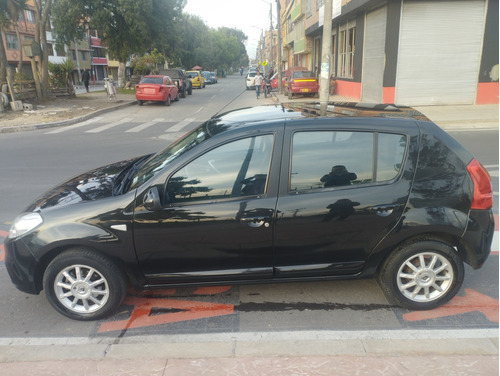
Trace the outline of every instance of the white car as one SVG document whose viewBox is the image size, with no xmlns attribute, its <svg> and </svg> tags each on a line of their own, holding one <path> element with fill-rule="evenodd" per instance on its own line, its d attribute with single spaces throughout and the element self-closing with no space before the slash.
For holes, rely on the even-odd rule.
<svg viewBox="0 0 500 376">
<path fill-rule="evenodd" d="M 251 71 L 247 74 L 246 79 L 246 90 L 248 90 L 255 89 L 254 80 L 255 75 L 256 77 L 256 71 Z"/>
</svg>

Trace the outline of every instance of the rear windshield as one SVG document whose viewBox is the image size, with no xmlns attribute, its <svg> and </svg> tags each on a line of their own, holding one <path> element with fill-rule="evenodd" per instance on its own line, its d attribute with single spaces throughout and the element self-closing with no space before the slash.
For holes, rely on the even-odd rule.
<svg viewBox="0 0 500 376">
<path fill-rule="evenodd" d="M 311 71 L 294 71 L 292 77 L 295 78 L 315 78 L 314 73 Z"/>
<path fill-rule="evenodd" d="M 248 77 L 252 77 L 256 76 L 256 72 L 250 72 L 249 74 L 248 72 Z"/>
<path fill-rule="evenodd" d="M 191 78 L 198 77 L 198 73 L 196 72 L 187 72 L 187 76 Z"/>
<path fill-rule="evenodd" d="M 147 84 L 163 84 L 163 79 L 160 77 L 143 77 L 139 83 L 142 84 L 146 83 Z"/>
</svg>

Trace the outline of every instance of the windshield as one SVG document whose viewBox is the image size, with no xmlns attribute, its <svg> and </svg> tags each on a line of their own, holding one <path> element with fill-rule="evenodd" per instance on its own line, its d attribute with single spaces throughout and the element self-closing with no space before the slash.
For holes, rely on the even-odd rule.
<svg viewBox="0 0 500 376">
<path fill-rule="evenodd" d="M 163 79 L 160 77 L 145 77 L 138 83 L 143 84 L 149 83 L 152 84 L 161 84 L 163 83 Z"/>
<path fill-rule="evenodd" d="M 296 71 L 294 72 L 293 73 L 293 78 L 315 78 L 315 76 L 313 72 L 311 71 Z"/>
<path fill-rule="evenodd" d="M 138 170 L 133 178 L 129 188 L 129 191 L 139 186 L 161 171 L 164 167 L 183 154 L 197 145 L 209 138 L 210 136 L 207 130 L 206 124 L 202 124 L 202 125 L 186 135 L 163 150 L 149 158 Z"/>
</svg>

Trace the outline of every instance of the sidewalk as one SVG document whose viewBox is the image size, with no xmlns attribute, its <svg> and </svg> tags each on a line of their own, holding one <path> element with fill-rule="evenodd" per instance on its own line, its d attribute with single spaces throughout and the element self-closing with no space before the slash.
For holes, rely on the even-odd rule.
<svg viewBox="0 0 500 376">
<path fill-rule="evenodd" d="M 443 129 L 448 131 L 455 130 L 467 131 L 474 130 L 499 130 L 499 104 L 491 104 L 489 105 L 452 105 L 430 106 L 413 106 L 413 108 L 426 116 Z M 296 102 L 302 101 L 313 102 L 319 102 L 319 98 L 299 97 L 289 100 L 287 96 L 273 92 L 273 98 L 277 103 Z M 360 102 L 352 98 L 336 95 L 330 95 L 329 102 Z"/>
<path fill-rule="evenodd" d="M 343 375 L 431 375 L 435 376 L 472 375 L 498 375 L 498 329 L 493 329 L 467 330 L 329 331 L 278 332 L 258 333 L 221 333 L 194 335 L 163 335 L 120 338 L 60 338 L 4 340 L 0 341 L 0 367 L 2 376 L 32 375 L 37 376 L 65 376 L 78 370 L 77 375 L 97 376 L 120 375 L 199 376 L 203 375 L 216 376 L 226 375 L 285 376 L 314 375 L 322 376 Z"/>
</svg>

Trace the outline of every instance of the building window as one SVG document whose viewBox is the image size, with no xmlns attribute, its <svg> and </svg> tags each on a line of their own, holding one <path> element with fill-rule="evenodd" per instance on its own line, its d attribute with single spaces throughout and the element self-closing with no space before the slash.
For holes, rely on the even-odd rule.
<svg viewBox="0 0 500 376">
<path fill-rule="evenodd" d="M 35 23 L 35 16 L 33 11 L 31 10 L 25 10 L 26 14 L 26 20 L 30 23 Z"/>
<path fill-rule="evenodd" d="M 71 50 L 72 56 L 73 61 L 77 61 L 77 55 L 75 50 L 73 49 Z"/>
<path fill-rule="evenodd" d="M 47 48 L 49 57 L 50 56 L 54 56 L 54 54 L 53 45 L 51 43 L 47 43 Z"/>
<path fill-rule="evenodd" d="M 81 55 L 81 59 L 84 61 L 88 60 L 87 57 L 87 51 L 80 51 Z"/>
<path fill-rule="evenodd" d="M 8 50 L 18 50 L 19 48 L 18 40 L 16 36 L 17 35 L 7 34 L 5 35 L 6 39 L 6 45 Z"/>
<path fill-rule="evenodd" d="M 354 22 L 349 22 L 343 25 L 340 29 L 338 52 L 339 56 L 338 69 L 338 77 L 347 78 L 353 78 L 354 57 L 355 49 L 355 34 L 356 26 Z"/>
</svg>

